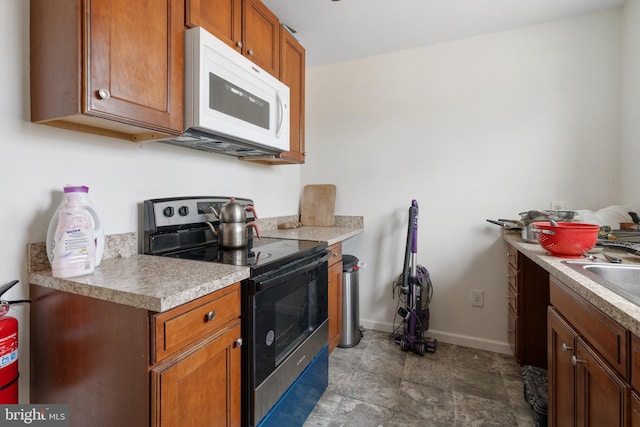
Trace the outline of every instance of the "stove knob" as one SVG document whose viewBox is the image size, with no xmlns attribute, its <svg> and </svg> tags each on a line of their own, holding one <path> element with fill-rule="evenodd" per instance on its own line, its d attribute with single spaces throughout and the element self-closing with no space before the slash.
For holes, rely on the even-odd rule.
<svg viewBox="0 0 640 427">
<path fill-rule="evenodd" d="M 163 213 L 165 217 L 172 217 L 174 214 L 174 208 L 170 206 L 164 208 Z"/>
<path fill-rule="evenodd" d="M 189 210 L 187 206 L 181 206 L 180 208 L 179 206 L 178 212 L 180 216 L 186 216 L 189 214 Z"/>
</svg>

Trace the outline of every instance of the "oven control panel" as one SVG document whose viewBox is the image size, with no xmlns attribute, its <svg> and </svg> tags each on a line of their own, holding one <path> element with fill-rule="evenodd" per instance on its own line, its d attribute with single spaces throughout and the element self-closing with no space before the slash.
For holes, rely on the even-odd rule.
<svg viewBox="0 0 640 427">
<path fill-rule="evenodd" d="M 145 230 L 150 231 L 157 231 L 163 227 L 182 226 L 192 224 L 203 224 L 207 222 L 213 223 L 218 221 L 218 215 L 222 206 L 230 201 L 231 197 L 182 197 L 148 200 L 144 201 L 145 226 Z M 245 206 L 253 205 L 253 200 L 241 198 L 235 198 L 236 202 Z M 246 211 L 247 220 L 251 220 L 255 219 L 252 211 Z"/>
</svg>

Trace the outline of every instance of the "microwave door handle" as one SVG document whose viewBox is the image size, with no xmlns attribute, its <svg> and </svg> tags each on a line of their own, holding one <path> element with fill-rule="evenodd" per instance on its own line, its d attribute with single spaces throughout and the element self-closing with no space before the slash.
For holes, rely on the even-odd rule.
<svg viewBox="0 0 640 427">
<path fill-rule="evenodd" d="M 279 94 L 279 92 L 276 92 L 276 99 L 278 107 L 278 123 L 276 133 L 276 137 L 280 137 L 281 134 L 283 129 L 284 115 L 284 104 Z"/>
<path fill-rule="evenodd" d="M 327 262 L 331 255 L 328 251 L 324 255 L 313 262 L 291 271 L 261 280 L 258 277 L 255 283 L 255 290 L 260 291 L 281 284 L 288 281 L 292 278 L 298 276 L 314 269 Z"/>
</svg>

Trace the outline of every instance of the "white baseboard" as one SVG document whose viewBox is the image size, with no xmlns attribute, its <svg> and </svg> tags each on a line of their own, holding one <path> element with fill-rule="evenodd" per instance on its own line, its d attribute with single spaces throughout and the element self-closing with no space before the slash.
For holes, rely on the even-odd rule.
<svg viewBox="0 0 640 427">
<path fill-rule="evenodd" d="M 502 342 L 446 332 L 429 329 L 425 335 L 430 338 L 434 338 L 441 342 L 451 344 L 509 355 L 513 354 L 508 342 Z M 364 328 L 373 330 L 392 333 L 394 325 L 387 323 L 373 321 L 369 321 L 361 319 L 360 323 Z"/>
</svg>

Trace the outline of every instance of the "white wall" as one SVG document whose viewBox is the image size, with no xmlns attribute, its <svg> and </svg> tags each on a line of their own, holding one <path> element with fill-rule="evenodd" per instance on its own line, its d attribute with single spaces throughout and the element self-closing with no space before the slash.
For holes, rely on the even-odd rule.
<svg viewBox="0 0 640 427">
<path fill-rule="evenodd" d="M 570 209 L 597 208 L 617 203 L 619 196 L 618 163 L 620 68 L 620 9 L 607 12 L 332 65 L 311 68 L 307 73 L 307 120 L 308 162 L 301 172 L 303 184 L 324 182 L 337 184 L 337 213 L 365 215 L 365 233 L 345 243 L 344 252 L 356 255 L 368 265 L 360 274 L 361 324 L 383 330 L 391 330 L 398 299 L 392 299 L 392 282 L 401 274 L 407 226 L 407 211 L 412 199 L 417 199 L 420 207 L 418 262 L 429 269 L 436 289 L 431 305 L 430 335 L 447 341 L 507 352 L 507 290 L 506 251 L 499 228 L 484 221 L 488 218 L 518 218 L 519 211 L 548 208 L 551 200 L 564 200 Z M 471 307 L 471 289 L 484 290 L 484 308 Z"/>
<path fill-rule="evenodd" d="M 623 71 L 622 109 L 621 158 L 620 156 L 622 199 L 625 204 L 636 204 L 640 198 L 640 175 L 638 171 L 638 163 L 640 159 L 640 0 L 627 0 L 624 7 L 623 32 Z"/>
<path fill-rule="evenodd" d="M 29 2 L 24 0 L 5 0 L 0 3 L 0 50 L 3 56 L 0 66 L 2 94 L 0 98 L 0 194 L 2 198 L 0 219 L 3 229 L 0 251 L 0 285 L 18 278 L 21 283 L 3 297 L 16 299 L 28 296 L 26 265 L 26 247 L 28 243 L 44 241 L 49 221 L 60 200 L 63 186 L 68 183 L 89 185 L 91 199 L 100 215 L 106 235 L 138 231 L 138 204 L 149 198 L 182 195 L 227 195 L 253 198 L 259 215 L 264 217 L 288 215 L 298 212 L 300 167 L 296 165 L 273 167 L 252 164 L 218 154 L 208 154 L 158 143 L 147 142 L 142 144 L 72 132 L 30 123 L 29 64 Z M 20 322 L 20 343 L 21 401 L 25 402 L 28 395 L 28 312 L 26 307 L 12 307 L 11 312 Z"/>
</svg>

